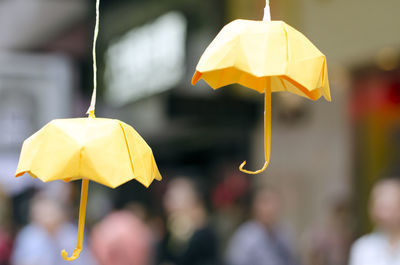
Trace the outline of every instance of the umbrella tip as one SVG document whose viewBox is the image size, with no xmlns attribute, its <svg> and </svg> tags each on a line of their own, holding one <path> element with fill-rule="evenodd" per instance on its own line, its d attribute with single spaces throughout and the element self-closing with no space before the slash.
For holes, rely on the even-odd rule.
<svg viewBox="0 0 400 265">
<path fill-rule="evenodd" d="M 78 248 L 76 248 L 73 252 L 72 256 L 70 257 L 68 257 L 68 254 L 65 249 L 61 251 L 61 255 L 64 260 L 68 261 L 72 261 L 78 258 L 82 249 Z"/>
<path fill-rule="evenodd" d="M 202 76 L 202 73 L 197 71 L 196 71 L 194 75 L 193 76 L 192 81 L 192 85 L 195 85 L 199 80 Z"/>
<path fill-rule="evenodd" d="M 330 93 L 329 88 L 325 90 L 323 94 L 324 98 L 329 102 L 331 102 L 332 101 Z"/>
<path fill-rule="evenodd" d="M 264 10 L 264 14 L 263 21 L 271 21 L 271 17 L 270 8 L 269 0 L 266 0 L 266 5 Z"/>
<path fill-rule="evenodd" d="M 87 115 L 88 113 L 88 117 L 93 118 L 95 118 L 95 114 L 94 110 L 88 110 Z"/>
</svg>

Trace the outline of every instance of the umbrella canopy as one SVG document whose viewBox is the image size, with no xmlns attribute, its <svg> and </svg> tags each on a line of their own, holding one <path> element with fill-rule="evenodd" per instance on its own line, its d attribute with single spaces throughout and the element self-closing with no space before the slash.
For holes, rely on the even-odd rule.
<svg viewBox="0 0 400 265">
<path fill-rule="evenodd" d="M 267 168 L 270 157 L 270 133 L 271 113 L 270 108 L 271 92 L 286 91 L 314 100 L 324 96 L 326 100 L 331 101 L 329 86 L 326 57 L 301 33 L 282 21 L 270 21 L 268 0 L 263 21 L 236 20 L 225 26 L 207 48 L 201 57 L 192 80 L 194 86 L 199 79 L 204 79 L 212 88 L 216 89 L 230 84 L 237 83 L 265 94 L 265 163 L 262 169 L 254 172 L 243 169 L 246 161 L 240 166 L 240 170 L 246 173 L 255 174 L 262 172 Z"/>
<path fill-rule="evenodd" d="M 68 253 L 63 249 L 61 253 L 62 258 L 69 261 L 75 260 L 82 250 L 89 180 L 95 181 L 104 185 L 114 188 L 130 180 L 135 179 L 147 187 L 151 184 L 154 179 L 161 180 L 161 176 L 158 170 L 152 151 L 148 145 L 132 127 L 118 120 L 101 118 L 95 118 L 95 112 L 97 77 L 96 56 L 95 49 L 99 26 L 99 0 L 96 0 L 96 24 L 94 32 L 93 57 L 94 87 L 90 106 L 87 113 L 90 117 L 86 118 L 53 120 L 33 135 L 24 141 L 16 174 L 17 177 L 26 173 L 45 182 L 60 180 L 68 181 L 82 179 L 81 197 L 79 217 L 77 245 L 72 255 L 68 258 Z"/>
<path fill-rule="evenodd" d="M 311 99 L 316 100 L 322 95 L 330 101 L 330 95 L 326 59 L 324 55 L 301 33 L 282 21 L 263 21 L 235 20 L 224 27 L 208 47 L 202 56 L 197 66 L 193 79 L 193 85 L 202 77 L 214 90 L 233 83 L 237 83 L 262 93 L 266 90 L 267 79 L 270 79 L 272 92 L 287 91 Z"/>
<path fill-rule="evenodd" d="M 154 179 L 162 180 L 151 149 L 139 134 L 129 125 L 119 120 L 100 118 L 78 118 L 76 119 L 65 119 L 53 120 L 25 141 L 22 148 L 16 176 L 20 176 L 26 173 L 45 182 L 60 180 L 70 181 L 85 178 L 113 188 L 133 179 L 148 187 Z"/>
</svg>

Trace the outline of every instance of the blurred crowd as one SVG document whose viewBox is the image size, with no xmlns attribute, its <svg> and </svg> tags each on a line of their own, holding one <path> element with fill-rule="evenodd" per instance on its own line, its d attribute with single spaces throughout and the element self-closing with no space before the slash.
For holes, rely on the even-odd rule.
<svg viewBox="0 0 400 265">
<path fill-rule="evenodd" d="M 327 208 L 326 222 L 314 225 L 304 232 L 302 248 L 296 248 L 290 230 L 281 218 L 284 202 L 280 191 L 270 186 L 252 187 L 248 177 L 238 174 L 224 179 L 208 193 L 203 184 L 195 178 L 179 177 L 167 179 L 162 197 L 162 212 L 152 211 L 139 201 L 127 203 L 124 208 L 111 210 L 100 219 L 90 222 L 86 229 L 85 248 L 75 264 L 96 265 L 298 265 L 393 265 L 400 264 L 400 177 L 383 178 L 376 182 L 370 194 L 370 215 L 374 225 L 372 232 L 357 239 L 354 234 L 350 205 L 343 199 L 334 200 Z M 31 192 L 27 223 L 18 227 L 12 221 L 12 205 L 5 195 L 1 197 L 0 264 L 25 265 L 47 265 L 68 264 L 60 256 L 61 249 L 72 250 L 76 242 L 77 226 L 69 216 L 73 216 L 74 207 L 77 193 L 72 183 L 54 183 L 45 189 Z"/>
</svg>

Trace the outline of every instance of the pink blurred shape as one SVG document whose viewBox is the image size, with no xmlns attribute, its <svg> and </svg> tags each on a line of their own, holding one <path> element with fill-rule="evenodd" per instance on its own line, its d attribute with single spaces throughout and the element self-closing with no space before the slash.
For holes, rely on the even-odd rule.
<svg viewBox="0 0 400 265">
<path fill-rule="evenodd" d="M 118 211 L 110 214 L 93 228 L 91 235 L 91 240 L 90 244 L 93 254 L 101 265 L 147 265 L 151 263 L 152 237 L 150 229 L 144 222 L 134 215 L 127 211 Z"/>
</svg>

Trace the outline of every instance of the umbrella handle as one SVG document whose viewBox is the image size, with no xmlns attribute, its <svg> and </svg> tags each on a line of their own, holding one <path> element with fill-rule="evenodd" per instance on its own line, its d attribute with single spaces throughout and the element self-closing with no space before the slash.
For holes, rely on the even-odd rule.
<svg viewBox="0 0 400 265">
<path fill-rule="evenodd" d="M 72 261 L 78 258 L 82 249 L 83 243 L 84 229 L 86 212 L 87 200 L 88 192 L 89 180 L 87 179 L 82 179 L 81 193 L 80 210 L 79 215 L 78 234 L 77 245 L 71 256 L 72 257 L 68 257 L 68 253 L 64 250 L 61 251 L 61 255 L 63 259 L 68 261 Z"/>
<path fill-rule="evenodd" d="M 68 252 L 67 254 L 66 250 L 62 250 L 61 253 L 62 258 L 67 261 L 72 261 L 78 258 L 82 249 L 77 248 L 73 251 L 73 255 L 72 253 L 71 257 L 68 257 Z"/>
<path fill-rule="evenodd" d="M 260 169 L 256 171 L 251 171 L 244 169 L 245 164 L 246 166 L 246 161 L 242 162 L 242 163 L 239 168 L 240 171 L 244 173 L 251 174 L 253 175 L 258 174 L 266 170 L 270 161 L 270 157 L 271 137 L 271 79 L 267 77 L 267 84 L 264 92 L 265 96 L 264 109 L 265 109 L 264 116 L 264 142 L 265 162 L 263 168 Z"/>
</svg>

